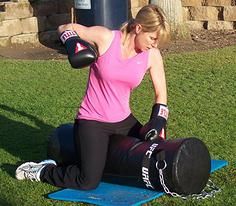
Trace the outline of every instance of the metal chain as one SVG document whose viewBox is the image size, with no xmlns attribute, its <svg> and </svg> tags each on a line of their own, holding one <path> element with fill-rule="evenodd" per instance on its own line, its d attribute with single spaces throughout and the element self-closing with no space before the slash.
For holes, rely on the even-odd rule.
<svg viewBox="0 0 236 206">
<path fill-rule="evenodd" d="M 161 160 L 165 163 L 164 164 L 163 168 L 159 168 L 158 165 L 159 162 L 157 160 L 156 165 L 156 167 L 159 172 L 159 176 L 160 182 L 165 192 L 166 193 L 174 197 L 178 197 L 184 200 L 191 199 L 195 199 L 199 200 L 201 199 L 205 199 L 209 197 L 215 197 L 215 194 L 221 191 L 221 189 L 216 186 L 211 180 L 208 180 L 208 182 L 206 186 L 202 192 L 198 194 L 185 195 L 181 195 L 175 192 L 171 192 L 167 186 L 166 185 L 164 181 L 163 171 L 167 166 L 167 164 L 165 160 Z"/>
</svg>

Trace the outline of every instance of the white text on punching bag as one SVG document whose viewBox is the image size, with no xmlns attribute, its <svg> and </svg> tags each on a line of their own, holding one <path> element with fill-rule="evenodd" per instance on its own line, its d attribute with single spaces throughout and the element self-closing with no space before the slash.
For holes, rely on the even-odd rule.
<svg viewBox="0 0 236 206">
<path fill-rule="evenodd" d="M 149 151 L 148 149 L 147 152 L 145 153 L 146 157 L 147 155 L 149 159 L 150 159 L 153 152 L 158 145 L 159 144 L 155 143 L 153 144 L 149 147 Z"/>
<path fill-rule="evenodd" d="M 145 167 L 142 167 L 142 177 L 143 181 L 147 184 L 145 184 L 147 188 L 150 187 L 154 189 L 154 188 L 151 183 L 149 179 L 149 169 Z M 148 158 L 149 159 L 150 159 L 153 152 L 158 145 L 157 143 L 153 143 L 149 148 L 145 154 Z"/>
<path fill-rule="evenodd" d="M 143 180 L 146 184 L 145 185 L 147 188 L 150 187 L 154 189 L 154 188 L 151 183 L 149 179 L 149 175 L 148 172 L 149 174 L 148 168 L 144 167 L 142 167 L 142 178 Z"/>
</svg>

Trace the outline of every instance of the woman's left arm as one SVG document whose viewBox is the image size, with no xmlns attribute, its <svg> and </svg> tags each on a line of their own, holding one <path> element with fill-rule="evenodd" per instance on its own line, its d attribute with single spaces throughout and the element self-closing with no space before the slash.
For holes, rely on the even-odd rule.
<svg viewBox="0 0 236 206">
<path fill-rule="evenodd" d="M 140 129 L 140 135 L 141 139 L 147 140 L 162 139 L 166 139 L 166 129 L 165 129 L 167 121 L 169 111 L 167 105 L 167 92 L 165 75 L 162 57 L 159 50 L 157 49 L 150 49 L 149 63 L 150 73 L 154 89 L 155 95 L 155 100 L 150 117 L 149 121 Z"/>
<path fill-rule="evenodd" d="M 155 103 L 157 103 L 167 105 L 167 94 L 166 81 L 164 68 L 163 61 L 162 57 L 159 50 L 154 48 L 152 49 L 150 49 L 149 64 L 149 70 L 153 85 L 155 94 Z"/>
</svg>

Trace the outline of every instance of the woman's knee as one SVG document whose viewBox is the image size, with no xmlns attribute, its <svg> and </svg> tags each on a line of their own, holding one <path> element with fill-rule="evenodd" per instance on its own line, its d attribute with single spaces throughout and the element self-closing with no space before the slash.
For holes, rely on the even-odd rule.
<svg viewBox="0 0 236 206">
<path fill-rule="evenodd" d="M 99 177 L 99 179 L 97 178 L 84 178 L 83 180 L 79 179 L 81 180 L 77 182 L 79 189 L 86 190 L 91 190 L 97 188 L 101 180 Z"/>
</svg>

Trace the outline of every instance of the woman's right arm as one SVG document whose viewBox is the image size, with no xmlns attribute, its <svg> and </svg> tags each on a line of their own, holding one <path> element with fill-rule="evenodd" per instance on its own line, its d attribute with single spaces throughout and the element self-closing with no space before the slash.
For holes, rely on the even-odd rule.
<svg viewBox="0 0 236 206">
<path fill-rule="evenodd" d="M 101 26 L 93 26 L 89 27 L 79 24 L 71 24 L 73 23 L 62 25 L 58 27 L 58 32 L 60 36 L 64 31 L 68 30 L 75 31 L 81 39 L 82 39 L 88 42 L 93 45 L 95 45 L 98 49 L 99 54 L 103 54 L 108 48 L 112 39 L 113 36 L 112 31 L 105 27 Z"/>
</svg>

